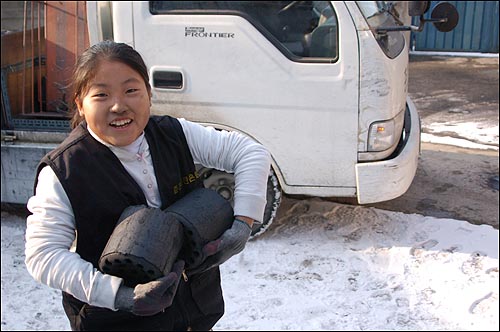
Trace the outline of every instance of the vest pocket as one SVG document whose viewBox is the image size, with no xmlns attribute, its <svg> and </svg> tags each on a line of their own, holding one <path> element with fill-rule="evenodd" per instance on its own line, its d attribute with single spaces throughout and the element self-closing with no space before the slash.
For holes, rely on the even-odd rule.
<svg viewBox="0 0 500 332">
<path fill-rule="evenodd" d="M 63 306 L 70 323 L 72 331 L 85 331 L 94 330 L 101 331 L 106 330 L 127 331 L 182 330 L 185 326 L 184 322 L 178 320 L 179 314 L 178 309 L 171 307 L 163 312 L 153 316 L 137 316 L 125 311 L 115 311 L 105 308 L 92 306 L 83 302 L 64 292 L 63 293 Z"/>
<path fill-rule="evenodd" d="M 188 308 L 189 322 L 193 330 L 210 330 L 224 314 L 224 303 L 221 285 L 220 272 L 218 266 L 205 272 L 191 276 L 189 282 L 192 301 L 189 302 L 197 308 Z"/>
<path fill-rule="evenodd" d="M 134 329 L 135 325 L 132 321 L 134 320 L 138 320 L 138 317 L 129 312 L 121 311 L 113 311 L 109 309 L 84 304 L 79 313 L 82 330 L 123 330 Z"/>
</svg>

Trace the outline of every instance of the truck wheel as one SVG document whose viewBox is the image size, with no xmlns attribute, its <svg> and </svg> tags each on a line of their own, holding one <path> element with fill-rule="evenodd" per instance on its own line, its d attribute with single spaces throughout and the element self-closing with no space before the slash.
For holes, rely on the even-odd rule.
<svg viewBox="0 0 500 332">
<path fill-rule="evenodd" d="M 277 178 L 273 170 L 271 169 L 268 179 L 267 186 L 267 201 L 264 212 L 263 223 L 254 223 L 251 237 L 255 237 L 265 232 L 275 218 L 278 209 L 281 202 L 281 188 Z M 216 191 L 223 197 L 230 202 L 234 208 L 234 185 L 235 187 L 234 175 L 226 172 L 208 168 L 201 168 L 198 171 L 203 181 L 205 187 Z"/>
</svg>

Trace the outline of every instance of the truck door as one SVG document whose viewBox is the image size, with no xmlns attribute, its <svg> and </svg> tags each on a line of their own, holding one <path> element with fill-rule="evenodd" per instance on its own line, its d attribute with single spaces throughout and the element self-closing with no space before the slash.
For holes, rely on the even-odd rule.
<svg viewBox="0 0 500 332">
<path fill-rule="evenodd" d="M 355 165 L 357 161 L 358 117 L 358 85 L 359 67 L 357 34 L 350 16 L 343 2 L 306 1 L 153 1 L 149 2 L 132 2 L 133 32 L 133 44 L 144 58 L 150 72 L 153 89 L 153 113 L 170 115 L 226 129 L 241 131 L 267 147 L 272 155 L 284 191 L 288 193 L 312 194 L 321 196 L 322 190 L 329 188 L 328 195 L 355 195 Z"/>
</svg>

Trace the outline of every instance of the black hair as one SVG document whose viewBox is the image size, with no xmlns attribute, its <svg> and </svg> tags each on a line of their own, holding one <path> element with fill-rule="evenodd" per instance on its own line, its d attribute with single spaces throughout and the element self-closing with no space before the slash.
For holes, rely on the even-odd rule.
<svg viewBox="0 0 500 332">
<path fill-rule="evenodd" d="M 84 95 L 88 90 L 90 81 L 95 77 L 99 62 L 103 60 L 112 61 L 117 61 L 129 66 L 134 70 L 138 72 L 143 79 L 150 94 L 151 92 L 151 87 L 149 83 L 149 77 L 147 68 L 141 56 L 137 51 L 127 44 L 106 40 L 91 46 L 80 55 L 74 68 L 72 79 L 72 106 L 73 116 L 71 122 L 71 127 L 74 128 L 85 119 L 80 115 L 76 103 L 77 99 L 82 100 Z"/>
</svg>

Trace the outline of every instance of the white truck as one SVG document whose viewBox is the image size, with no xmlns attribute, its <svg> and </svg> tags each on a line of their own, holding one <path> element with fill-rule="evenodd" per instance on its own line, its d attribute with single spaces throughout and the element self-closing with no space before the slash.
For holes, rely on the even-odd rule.
<svg viewBox="0 0 500 332">
<path fill-rule="evenodd" d="M 415 106 L 408 96 L 409 31 L 421 31 L 425 21 L 433 21 L 440 31 L 452 30 L 457 19 L 455 9 L 447 3 L 437 5 L 430 20 L 422 17 L 429 8 L 429 2 L 328 1 L 87 1 L 87 15 L 90 44 L 106 39 L 128 43 L 142 55 L 149 69 L 153 96 L 153 114 L 165 114 L 180 117 L 222 130 L 239 131 L 267 147 L 273 159 L 268 184 L 268 199 L 264 221 L 254 229 L 254 234 L 263 232 L 272 221 L 280 203 L 281 193 L 328 197 L 356 197 L 359 204 L 391 200 L 405 193 L 415 176 L 420 150 L 420 120 Z M 199 169 L 206 186 L 214 189 L 231 201 L 235 180 L 231 174 L 211 169 Z M 2 202 L 4 193 L 4 149 L 2 144 Z M 411 16 L 420 16 L 420 26 L 411 26 Z M 19 142 L 10 143 L 7 147 L 14 148 Z"/>
</svg>

